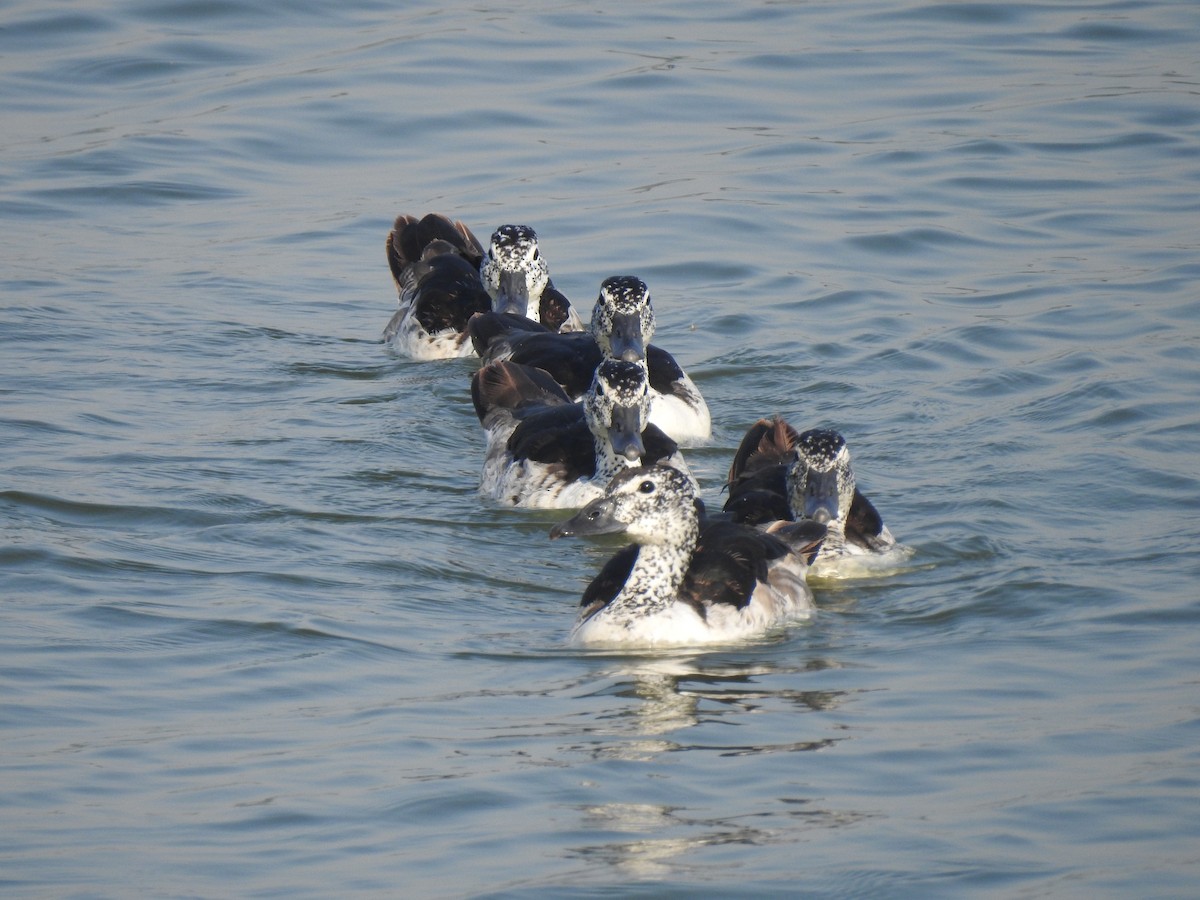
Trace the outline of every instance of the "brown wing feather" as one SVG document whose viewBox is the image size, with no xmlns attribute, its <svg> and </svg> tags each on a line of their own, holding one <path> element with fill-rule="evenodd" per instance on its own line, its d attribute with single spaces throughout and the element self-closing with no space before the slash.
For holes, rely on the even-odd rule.
<svg viewBox="0 0 1200 900">
<path fill-rule="evenodd" d="M 449 246 L 441 251 L 450 250 L 459 254 L 477 269 L 482 259 L 484 251 L 478 240 L 462 221 L 454 221 L 442 214 L 431 213 L 418 220 L 414 215 L 398 215 L 387 238 L 385 250 L 390 269 L 399 289 L 403 269 L 422 258 L 429 245 L 437 241 L 445 242 Z"/>
<path fill-rule="evenodd" d="M 777 414 L 773 419 L 760 419 L 750 427 L 739 446 L 729 471 L 727 483 L 732 484 L 762 468 L 786 461 L 799 439 L 799 433 Z"/>
<path fill-rule="evenodd" d="M 572 403 L 570 399 L 554 379 L 543 370 L 503 361 L 484 366 L 472 378 L 471 393 L 476 413 L 481 422 L 490 410 L 500 408 L 515 410 L 533 404 L 549 406 Z"/>
</svg>

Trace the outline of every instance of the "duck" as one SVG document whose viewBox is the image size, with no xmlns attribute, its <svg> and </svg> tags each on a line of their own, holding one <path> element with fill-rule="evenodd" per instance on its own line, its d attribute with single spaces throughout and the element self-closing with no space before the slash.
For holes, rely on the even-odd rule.
<svg viewBox="0 0 1200 900">
<path fill-rule="evenodd" d="M 476 355 L 466 329 L 472 316 L 495 311 L 513 315 L 546 315 L 561 328 L 582 327 L 578 315 L 549 282 L 548 270 L 537 246 L 536 232 L 524 225 L 503 225 L 494 232 L 486 251 L 466 224 L 432 212 L 420 219 L 410 215 L 398 215 L 385 243 L 386 258 L 398 293 L 399 307 L 383 331 L 383 341 L 409 358 L 420 360 L 445 359 Z"/>
<path fill-rule="evenodd" d="M 600 496 L 611 477 L 624 468 L 666 462 L 691 476 L 676 443 L 647 420 L 649 404 L 648 381 L 644 363 L 605 359 L 597 368 L 592 385 L 580 403 L 575 403 L 545 370 L 502 360 L 480 368 L 472 378 L 471 392 L 474 408 L 487 437 L 480 491 L 482 495 L 502 505 L 530 508 L 577 508 Z"/>
<path fill-rule="evenodd" d="M 564 294 L 554 286 L 547 264 L 541 254 L 536 231 L 529 226 L 508 224 L 500 227 L 492 234 L 489 246 L 480 263 L 480 276 L 485 289 L 493 299 L 498 312 L 515 315 L 542 326 L 552 333 L 583 332 L 584 326 L 578 313 Z M 523 275 L 521 291 L 525 296 L 525 306 L 509 301 L 513 294 L 512 280 L 517 272 Z"/>
<path fill-rule="evenodd" d="M 856 574 L 856 569 L 878 569 L 906 557 L 910 550 L 897 542 L 873 503 L 858 489 L 847 443 L 841 433 L 831 429 L 810 429 L 800 434 L 780 416 L 755 422 L 742 439 L 728 473 L 727 484 L 729 495 L 723 509 L 733 521 L 751 525 L 762 525 L 777 521 L 815 520 L 825 525 L 828 533 L 811 567 L 815 577 Z"/>
<path fill-rule="evenodd" d="M 825 536 L 826 526 L 814 520 L 777 524 L 771 532 L 735 522 L 708 520 L 694 483 L 678 470 L 661 464 L 619 471 L 601 495 L 569 519 L 552 527 L 550 538 L 624 532 L 634 543 L 615 553 L 585 589 L 569 639 L 573 646 L 640 649 L 725 643 L 761 637 L 774 628 L 811 618 L 815 611 L 813 593 L 806 580 L 808 564 Z"/>
<path fill-rule="evenodd" d="M 590 385 L 596 366 L 605 358 L 646 361 L 651 385 L 650 421 L 683 446 L 699 446 L 712 441 L 711 413 L 697 386 L 668 352 L 649 342 L 657 327 L 649 290 L 644 281 L 633 275 L 607 277 L 601 284 L 586 333 L 556 334 L 519 316 L 499 312 L 475 316 L 467 326 L 477 353 L 486 362 L 508 359 L 547 370 L 573 398 L 580 398 Z"/>
</svg>

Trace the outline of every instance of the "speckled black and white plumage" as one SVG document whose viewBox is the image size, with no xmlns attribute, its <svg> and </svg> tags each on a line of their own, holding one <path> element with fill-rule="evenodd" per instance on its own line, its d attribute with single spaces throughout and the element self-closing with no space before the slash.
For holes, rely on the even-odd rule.
<svg viewBox="0 0 1200 900">
<path fill-rule="evenodd" d="M 386 256 L 398 293 L 398 308 L 384 331 L 384 340 L 399 352 L 414 359 L 440 359 L 475 355 L 475 351 L 466 331 L 472 316 L 497 310 L 522 316 L 542 311 L 563 328 L 582 328 L 564 296 L 553 289 L 532 228 L 508 224 L 496 230 L 486 252 L 467 226 L 434 212 L 420 219 L 406 215 L 398 216 L 386 242 Z"/>
<path fill-rule="evenodd" d="M 663 462 L 688 471 L 675 442 L 647 422 L 649 399 L 644 363 L 606 360 L 597 368 L 592 385 L 581 403 L 574 403 L 544 371 L 503 360 L 483 367 L 472 380 L 472 400 L 487 438 L 480 492 L 502 505 L 541 508 L 576 508 L 601 495 L 612 475 L 625 468 Z"/>
<path fill-rule="evenodd" d="M 536 232 L 527 225 L 503 225 L 494 232 L 479 269 L 483 286 L 496 303 L 497 312 L 516 313 L 544 326 L 552 332 L 579 332 L 584 329 L 579 315 L 567 299 L 553 284 L 546 261 L 542 258 Z M 517 308 L 515 304 L 504 303 L 505 295 L 513 292 L 504 282 L 514 271 L 524 275 L 524 292 L 527 298 L 526 310 Z"/>
<path fill-rule="evenodd" d="M 401 353 L 414 359 L 437 359 L 471 355 L 474 351 L 469 341 L 465 340 L 467 323 L 474 314 L 492 310 L 492 301 L 479 278 L 478 270 L 484 250 L 466 225 L 432 212 L 420 219 L 405 215 L 398 216 L 385 244 L 386 257 L 398 294 L 398 309 L 384 330 L 383 340 Z"/>
<path fill-rule="evenodd" d="M 812 594 L 806 583 L 807 562 L 824 535 L 825 527 L 814 521 L 792 524 L 771 533 L 730 522 L 710 523 L 702 521 L 702 507 L 693 482 L 681 473 L 661 465 L 619 472 L 602 496 L 550 532 L 552 537 L 626 532 L 635 542 L 612 557 L 584 592 L 570 642 L 580 646 L 640 648 L 721 643 L 759 637 L 772 628 L 811 617 L 814 609 Z"/>
<path fill-rule="evenodd" d="M 646 283 L 633 276 L 615 276 L 605 279 L 593 309 L 588 332 L 576 334 L 554 334 L 523 319 L 501 314 L 487 314 L 474 318 L 468 327 L 474 346 L 485 363 L 506 359 L 541 368 L 550 373 L 572 397 L 580 397 L 589 387 L 596 367 L 604 357 L 629 360 L 646 359 L 651 389 L 650 421 L 685 446 L 695 446 L 711 441 L 711 419 L 708 407 L 696 386 L 670 354 L 649 342 L 655 333 L 655 314 Z"/>
<path fill-rule="evenodd" d="M 723 509 L 736 521 L 754 525 L 779 520 L 813 520 L 825 523 L 829 532 L 813 565 L 813 575 L 829 576 L 857 574 L 900 563 L 912 551 L 896 542 L 873 503 L 858 490 L 848 447 L 842 435 L 830 429 L 815 429 L 799 433 L 779 417 L 759 420 L 748 430 L 735 455 L 728 477 L 729 497 Z"/>
</svg>

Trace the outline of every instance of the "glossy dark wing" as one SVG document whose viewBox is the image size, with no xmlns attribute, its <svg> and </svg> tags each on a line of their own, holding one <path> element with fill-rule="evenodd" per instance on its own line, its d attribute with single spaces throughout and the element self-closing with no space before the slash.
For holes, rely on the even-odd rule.
<svg viewBox="0 0 1200 900">
<path fill-rule="evenodd" d="M 788 463 L 776 463 L 768 466 L 763 465 L 742 476 L 729 485 L 729 496 L 723 508 L 735 521 L 749 525 L 755 525 L 777 520 L 793 518 L 788 501 L 787 479 Z"/>
<path fill-rule="evenodd" d="M 795 522 L 777 523 L 769 529 L 769 533 L 783 541 L 796 554 L 804 558 L 807 565 L 812 565 L 827 534 L 827 526 L 812 519 L 803 519 Z"/>
<path fill-rule="evenodd" d="M 516 314 L 490 311 L 473 317 L 468 325 L 468 331 L 477 354 L 486 362 L 490 361 L 494 354 L 491 348 L 498 343 L 507 346 L 508 339 L 520 339 L 522 335 L 533 333 L 550 333 L 544 326 L 527 317 Z"/>
<path fill-rule="evenodd" d="M 575 404 L 532 411 L 519 422 L 509 439 L 507 447 L 513 459 L 525 459 L 556 466 L 564 479 L 570 481 L 595 475 L 595 443 L 585 420 L 582 408 Z"/>
<path fill-rule="evenodd" d="M 656 426 L 652 424 L 648 424 L 641 434 L 643 445 L 646 451 L 641 460 L 642 464 L 646 466 L 665 461 L 678 451 L 678 444 Z"/>
<path fill-rule="evenodd" d="M 496 409 L 508 409 L 518 412 L 532 408 L 550 407 L 570 404 L 571 400 L 553 378 L 543 371 L 509 362 L 501 362 L 485 366 L 476 372 L 471 381 L 471 396 L 477 416 L 481 423 L 489 411 Z"/>
<path fill-rule="evenodd" d="M 568 318 L 570 313 L 571 307 L 567 298 L 549 282 L 543 292 L 540 299 L 539 312 L 539 320 L 553 331 L 557 331 Z"/>
<path fill-rule="evenodd" d="M 416 223 L 415 217 L 402 215 L 396 218 L 393 228 L 387 236 L 385 243 L 385 252 L 390 271 L 398 291 L 401 289 L 402 278 L 406 267 L 420 257 L 419 249 L 412 257 L 406 257 L 404 236 L 410 226 Z"/>
<path fill-rule="evenodd" d="M 472 315 L 491 310 L 491 299 L 482 285 L 477 272 L 465 259 L 454 253 L 444 253 L 413 264 L 404 276 L 405 280 L 411 279 L 417 291 L 415 317 L 430 334 L 452 329 L 457 332 L 464 332 Z"/>
<path fill-rule="evenodd" d="M 401 215 L 396 218 L 387 243 L 387 254 L 389 263 L 395 278 L 398 271 L 420 259 L 428 245 L 439 240 L 446 242 L 477 271 L 483 256 L 482 246 L 463 222 L 454 222 L 442 214 L 430 213 L 419 220 L 410 215 Z"/>
<path fill-rule="evenodd" d="M 741 490 L 735 495 L 729 496 L 722 510 L 729 514 L 732 521 L 749 525 L 761 525 L 780 520 L 790 520 L 792 516 L 786 496 L 780 492 L 760 489 Z"/>
<path fill-rule="evenodd" d="M 531 333 L 513 336 L 507 342 L 511 347 L 510 360 L 544 369 L 558 382 L 571 397 L 578 398 L 586 393 L 603 358 L 600 349 L 592 335 L 586 332 L 561 333 Z"/>
<path fill-rule="evenodd" d="M 680 599 L 689 604 L 704 618 L 708 607 L 719 603 L 742 609 L 748 604 L 756 584 L 767 577 L 768 563 L 789 553 L 789 546 L 773 536 L 750 527 L 727 522 L 716 522 L 708 525 L 702 531 L 680 589 Z"/>
<path fill-rule="evenodd" d="M 580 617 L 587 618 L 612 602 L 626 582 L 639 554 L 639 544 L 629 544 L 610 558 L 585 589 L 580 605 Z"/>
<path fill-rule="evenodd" d="M 650 343 L 645 349 L 649 381 L 651 388 L 661 394 L 668 395 L 674 393 L 675 383 L 681 380 L 684 376 L 683 370 L 669 353 Z"/>
<path fill-rule="evenodd" d="M 845 526 L 845 536 L 848 541 L 871 547 L 875 546 L 883 529 L 883 519 L 874 506 L 861 492 L 856 489 L 847 518 Z"/>
</svg>

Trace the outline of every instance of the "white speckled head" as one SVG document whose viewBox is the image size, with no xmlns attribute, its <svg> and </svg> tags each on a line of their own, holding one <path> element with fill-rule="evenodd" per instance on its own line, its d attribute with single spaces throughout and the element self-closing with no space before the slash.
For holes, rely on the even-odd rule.
<svg viewBox="0 0 1200 900">
<path fill-rule="evenodd" d="M 853 500 L 856 486 L 849 451 L 844 439 L 837 431 L 814 429 L 801 433 L 795 447 L 796 457 L 788 471 L 788 484 L 791 508 L 795 516 L 813 519 L 836 526 L 843 526 Z"/>
<path fill-rule="evenodd" d="M 573 518 L 555 527 L 551 536 L 598 534 L 624 531 L 638 544 L 683 547 L 693 544 L 699 529 L 699 512 L 695 485 L 685 474 L 669 465 L 628 468 L 616 475 L 607 486 L 604 496 L 591 502 Z"/>
<path fill-rule="evenodd" d="M 648 287 L 641 279 L 633 276 L 613 276 L 602 281 L 600 293 L 592 312 L 591 331 L 605 356 L 632 361 L 645 359 L 645 344 L 652 340 L 656 325 Z"/>
<path fill-rule="evenodd" d="M 606 490 L 605 498 L 609 501 L 613 517 L 626 525 L 625 530 L 635 541 L 645 544 L 679 544 L 697 532 L 699 518 L 696 489 L 691 480 L 677 469 L 663 464 L 648 467 L 627 469 L 614 477 Z"/>
<path fill-rule="evenodd" d="M 640 435 L 649 420 L 650 400 L 648 374 L 644 363 L 605 359 L 598 367 L 591 386 L 583 399 L 585 415 L 590 430 L 597 438 L 608 441 L 617 455 L 633 463 L 645 452 Z"/>
<path fill-rule="evenodd" d="M 524 293 L 528 299 L 529 311 L 508 309 L 502 311 L 515 311 L 536 318 L 538 301 L 549 282 L 549 270 L 540 253 L 536 232 L 531 227 L 520 225 L 503 225 L 494 232 L 480 267 L 480 275 L 485 288 L 493 299 L 503 304 L 515 294 Z M 521 275 L 525 279 L 524 292 L 512 290 L 512 280 L 515 275 Z"/>
</svg>

